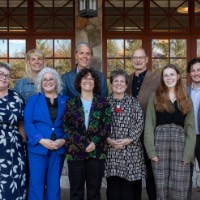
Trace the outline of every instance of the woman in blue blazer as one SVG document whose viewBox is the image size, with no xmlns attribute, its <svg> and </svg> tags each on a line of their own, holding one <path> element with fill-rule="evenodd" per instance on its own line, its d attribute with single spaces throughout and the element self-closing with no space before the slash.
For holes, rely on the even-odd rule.
<svg viewBox="0 0 200 200">
<path fill-rule="evenodd" d="M 44 196 L 48 200 L 60 200 L 60 178 L 62 170 L 64 159 L 66 136 L 63 130 L 62 121 L 62 116 L 64 109 L 65 104 L 68 97 L 60 94 L 62 87 L 61 80 L 58 73 L 54 69 L 46 67 L 37 75 L 35 83 L 37 93 L 29 98 L 27 104 L 25 108 L 24 119 L 25 130 L 28 138 L 27 147 L 28 145 L 28 158 L 29 162 L 30 176 L 28 194 L 28 200 L 44 200 Z M 44 195 L 44 188 L 46 185 L 46 194 Z"/>
</svg>

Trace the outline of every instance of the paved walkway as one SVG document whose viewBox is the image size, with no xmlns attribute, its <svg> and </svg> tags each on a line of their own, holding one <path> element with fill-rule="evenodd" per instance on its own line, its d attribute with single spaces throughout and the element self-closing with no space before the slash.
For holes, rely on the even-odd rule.
<svg viewBox="0 0 200 200">
<path fill-rule="evenodd" d="M 61 200 L 69 200 L 69 189 L 62 189 L 61 196 Z M 193 189 L 192 200 L 200 200 L 200 192 L 197 192 L 197 189 Z M 148 200 L 146 193 L 146 191 L 147 190 L 143 189 L 142 196 L 142 200 Z M 106 189 L 103 188 L 101 192 L 102 196 L 102 200 L 106 200 L 106 194 L 105 196 Z"/>
</svg>

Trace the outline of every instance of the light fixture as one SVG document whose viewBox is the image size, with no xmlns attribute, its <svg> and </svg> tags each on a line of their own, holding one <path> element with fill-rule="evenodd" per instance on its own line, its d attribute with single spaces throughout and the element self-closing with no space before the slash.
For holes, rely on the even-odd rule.
<svg viewBox="0 0 200 200">
<path fill-rule="evenodd" d="M 188 12 L 188 7 L 179 7 L 177 10 L 177 12 L 185 14 L 189 13 Z M 200 8 L 199 7 L 195 7 L 194 10 L 195 13 L 200 12 Z"/>
<path fill-rule="evenodd" d="M 78 10 L 79 16 L 83 17 L 87 17 L 89 18 L 93 17 L 97 17 L 98 9 L 98 0 L 78 0 Z"/>
</svg>

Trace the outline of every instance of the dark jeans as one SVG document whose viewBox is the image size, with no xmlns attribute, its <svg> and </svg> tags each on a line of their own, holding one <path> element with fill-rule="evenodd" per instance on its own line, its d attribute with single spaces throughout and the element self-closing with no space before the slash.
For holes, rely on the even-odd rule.
<svg viewBox="0 0 200 200">
<path fill-rule="evenodd" d="M 195 154 L 195 156 L 197 160 L 199 168 L 200 168 L 200 135 L 197 135 L 196 138 Z M 191 169 L 190 178 L 190 186 L 188 192 L 188 196 L 187 200 L 191 200 L 192 194 L 192 185 L 193 185 L 192 181 L 193 171 L 194 166 L 195 165 L 191 164 L 190 169 Z"/>
<path fill-rule="evenodd" d="M 84 200 L 84 188 L 86 182 L 87 196 L 87 200 L 100 200 L 101 198 L 100 191 L 102 179 L 104 172 L 104 160 L 94 159 L 88 159 L 86 160 L 80 160 L 68 161 L 69 178 L 70 186 L 70 200 Z"/>
<path fill-rule="evenodd" d="M 156 200 L 156 188 L 155 181 L 152 168 L 151 164 L 151 160 L 148 158 L 145 147 L 144 146 L 143 144 L 144 154 L 144 156 L 146 168 L 147 172 L 146 185 L 147 194 L 149 198 L 149 200 Z"/>
<path fill-rule="evenodd" d="M 127 180 L 116 176 L 112 176 L 107 178 L 107 189 L 106 193 L 107 197 L 107 200 L 141 200 L 142 182 L 142 180 L 132 181 L 127 181 Z"/>
</svg>

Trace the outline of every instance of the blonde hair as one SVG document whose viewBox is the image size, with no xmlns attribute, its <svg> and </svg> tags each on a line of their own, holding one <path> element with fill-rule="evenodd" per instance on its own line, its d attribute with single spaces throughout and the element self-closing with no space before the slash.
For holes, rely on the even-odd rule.
<svg viewBox="0 0 200 200">
<path fill-rule="evenodd" d="M 26 55 L 26 72 L 27 76 L 31 78 L 32 74 L 31 76 L 31 69 L 29 61 L 32 55 L 34 55 L 38 57 L 38 58 L 42 58 L 44 61 L 43 68 L 46 64 L 45 61 L 45 57 L 42 51 L 41 51 L 37 49 L 32 49 L 28 51 Z"/>
</svg>

